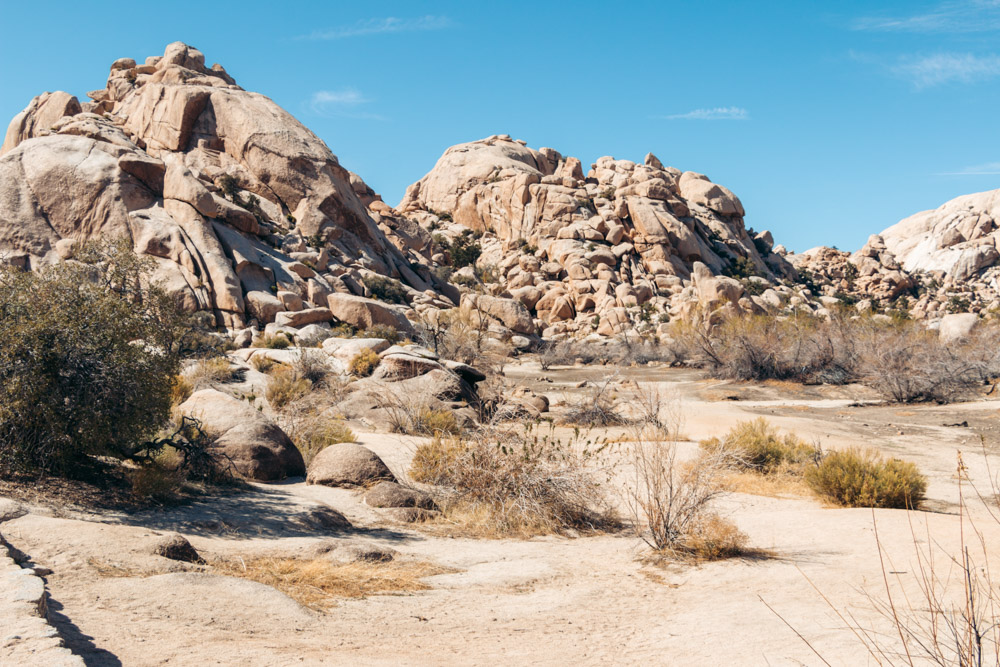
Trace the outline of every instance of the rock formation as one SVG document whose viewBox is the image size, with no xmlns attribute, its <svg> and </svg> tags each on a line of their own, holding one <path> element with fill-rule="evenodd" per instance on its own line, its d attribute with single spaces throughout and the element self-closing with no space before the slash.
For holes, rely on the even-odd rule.
<svg viewBox="0 0 1000 667">
<path fill-rule="evenodd" d="M 10 123 L 0 154 L 0 258 L 28 268 L 72 257 L 74 244 L 100 236 L 127 236 L 137 251 L 154 258 L 159 268 L 156 277 L 190 309 L 212 311 L 218 324 L 235 330 L 254 320 L 262 327 L 283 311 L 328 307 L 331 295 L 370 296 L 365 280 L 374 275 L 399 280 L 407 301 L 392 315 L 366 314 L 365 318 L 406 322 L 404 315 L 414 302 L 454 307 L 445 294 L 457 294 L 439 282 L 402 240 L 388 238 L 394 231 L 368 208 L 389 210 L 360 178 L 343 168 L 327 146 L 297 120 L 265 96 L 243 90 L 220 65 L 206 66 L 202 52 L 178 42 L 140 65 L 128 57 L 113 62 L 105 88 L 88 93 L 91 101 L 82 103 L 64 91 L 39 95 Z M 369 311 L 353 302 L 324 318 Z M 418 233 L 399 220 L 404 232 Z"/>
<path fill-rule="evenodd" d="M 746 295 L 739 281 L 726 282 L 721 296 L 707 278 L 721 273 L 754 274 L 774 282 L 796 276 L 793 267 L 772 251 L 770 233 L 754 235 L 743 226 L 744 207 L 733 193 L 700 174 L 666 167 L 650 153 L 642 164 L 608 157 L 597 159 L 585 177 L 580 161 L 549 148 L 534 150 L 504 134 L 448 148 L 431 172 L 409 188 L 397 211 L 418 221 L 425 228 L 453 241 L 466 229 L 483 234 L 479 266 L 496 268 L 497 294 L 462 300 L 462 304 L 481 310 L 514 332 L 552 335 L 596 332 L 610 335 L 631 329 L 657 312 L 662 322 L 699 304 L 713 310 L 728 303 L 734 309 L 756 311 L 767 307 Z M 445 252 L 432 254 L 437 261 L 448 262 Z M 699 288 L 696 274 L 707 277 Z M 534 316 L 534 327 L 526 323 L 527 316 Z"/>
</svg>

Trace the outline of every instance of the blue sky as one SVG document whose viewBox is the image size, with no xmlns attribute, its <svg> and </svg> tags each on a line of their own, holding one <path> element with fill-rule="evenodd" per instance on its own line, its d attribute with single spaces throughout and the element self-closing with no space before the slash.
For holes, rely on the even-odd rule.
<svg viewBox="0 0 1000 667">
<path fill-rule="evenodd" d="M 936 207 L 954 196 L 1000 187 L 1000 0 L 925 2 L 732 2 L 416 3 L 178 2 L 147 9 L 136 3 L 3 2 L 4 38 L 0 43 L 0 117 L 10 118 L 40 91 L 62 89 L 78 95 L 103 86 L 109 64 L 117 57 L 161 54 L 166 43 L 180 39 L 201 48 L 209 62 L 221 62 L 243 87 L 271 96 L 324 139 L 345 166 L 357 172 L 392 205 L 451 145 L 501 132 L 581 158 L 586 166 L 602 155 L 639 160 L 650 150 L 668 165 L 704 173 L 739 194 L 747 210 L 746 223 L 799 251 L 821 243 L 855 250 L 873 233 L 916 211 Z"/>
</svg>

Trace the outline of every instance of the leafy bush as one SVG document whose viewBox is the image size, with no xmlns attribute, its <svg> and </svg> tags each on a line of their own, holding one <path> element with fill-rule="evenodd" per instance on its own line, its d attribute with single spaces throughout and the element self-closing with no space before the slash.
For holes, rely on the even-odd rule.
<svg viewBox="0 0 1000 667">
<path fill-rule="evenodd" d="M 519 535 L 527 536 L 572 530 L 596 530 L 618 525 L 609 509 L 601 486 L 588 466 L 604 451 L 603 447 L 593 450 L 575 443 L 564 444 L 547 436 L 539 438 L 527 429 L 501 429 L 491 425 L 483 428 L 466 439 L 438 437 L 417 447 L 410 474 L 414 480 L 446 487 L 436 500 L 446 516 L 462 522 L 471 530 L 489 536 Z"/>
<path fill-rule="evenodd" d="M 874 449 L 851 448 L 847 450 L 828 453 L 817 466 L 807 471 L 805 480 L 816 493 L 837 503 L 849 507 L 918 508 L 923 500 L 927 485 L 927 481 L 914 464 L 893 458 L 886 460 Z"/>
<path fill-rule="evenodd" d="M 351 374 L 358 377 L 367 377 L 371 375 L 380 362 L 380 357 L 374 350 L 367 348 L 361 351 L 352 358 L 349 363 L 348 369 Z"/>
<path fill-rule="evenodd" d="M 399 281 L 381 276 L 371 274 L 362 279 L 365 286 L 371 294 L 372 297 L 388 303 L 404 304 L 408 303 L 406 290 Z"/>
<path fill-rule="evenodd" d="M 478 242 L 476 234 L 471 230 L 465 228 L 451 243 L 442 235 L 435 235 L 434 239 L 436 244 L 444 251 L 448 252 L 452 267 L 458 269 L 475 264 L 482 252 L 482 248 Z"/>
<path fill-rule="evenodd" d="M 0 267 L 0 466 L 12 469 L 45 469 L 64 473 L 89 454 L 122 458 L 131 457 L 167 420 L 177 374 L 184 321 L 174 301 L 147 280 L 152 264 L 134 255 L 128 242 L 114 242 L 98 246 L 85 246 L 77 255 L 81 262 L 58 264 L 33 273 Z"/>
<path fill-rule="evenodd" d="M 268 378 L 265 394 L 265 398 L 274 409 L 278 410 L 307 394 L 313 385 L 310 381 L 298 375 L 294 369 L 283 366 L 271 374 Z"/>
<path fill-rule="evenodd" d="M 791 433 L 780 436 L 777 430 L 762 417 L 737 423 L 722 439 L 712 438 L 701 443 L 702 450 L 708 452 L 725 451 L 735 467 L 752 470 L 766 474 L 789 466 L 818 461 L 820 457 L 820 451 L 817 447 L 809 445 Z"/>
</svg>

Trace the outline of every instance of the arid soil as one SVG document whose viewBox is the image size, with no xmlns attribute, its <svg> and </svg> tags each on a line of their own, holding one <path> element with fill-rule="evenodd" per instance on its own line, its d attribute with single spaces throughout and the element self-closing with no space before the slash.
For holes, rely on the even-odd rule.
<svg viewBox="0 0 1000 667">
<path fill-rule="evenodd" d="M 829 450 L 862 443 L 916 463 L 929 479 L 927 511 L 839 509 L 808 495 L 776 497 L 732 493 L 719 507 L 768 556 L 698 564 L 653 562 L 641 540 L 628 530 L 609 535 L 496 540 L 467 538 L 443 525 L 389 524 L 353 491 L 306 485 L 303 481 L 253 486 L 250 491 L 201 498 L 180 506 L 139 511 L 34 506 L 32 514 L 2 524 L 5 539 L 46 569 L 52 620 L 70 648 L 92 665 L 547 664 L 616 664 L 751 665 L 876 664 L 838 613 L 892 636 L 892 629 L 868 599 L 885 600 L 885 580 L 917 595 L 916 553 L 925 548 L 956 554 L 960 531 L 956 452 L 962 452 L 971 482 L 988 489 L 987 456 L 996 469 L 1000 399 L 989 397 L 957 405 L 883 406 L 861 388 L 806 387 L 781 383 L 750 385 L 706 380 L 696 371 L 662 368 L 565 368 L 542 371 L 535 363 L 507 366 L 507 377 L 548 395 L 556 415 L 562 403 L 587 390 L 578 383 L 626 380 L 656 384 L 675 398 L 683 416 L 684 453 L 694 454 L 699 439 L 722 434 L 737 421 L 760 416 Z M 148 550 L 159 534 L 173 531 L 184 534 L 206 559 L 307 555 L 323 540 L 382 545 L 398 551 L 397 561 L 432 562 L 449 570 L 424 580 L 430 590 L 338 600 L 324 611 L 307 608 L 269 586 L 213 573 L 212 566 L 190 566 L 154 556 Z M 418 438 L 359 432 L 359 441 L 374 450 L 402 477 Z M 347 515 L 356 529 L 341 532 L 318 528 L 308 515 L 317 505 L 328 505 Z M 977 498 L 970 515 L 988 551 L 1000 547 L 1000 525 L 988 518 Z M 955 573 L 944 555 L 940 555 L 941 574 Z M 621 429 L 613 430 L 604 435 L 620 440 Z M 625 469 L 611 486 L 629 478 Z"/>
</svg>

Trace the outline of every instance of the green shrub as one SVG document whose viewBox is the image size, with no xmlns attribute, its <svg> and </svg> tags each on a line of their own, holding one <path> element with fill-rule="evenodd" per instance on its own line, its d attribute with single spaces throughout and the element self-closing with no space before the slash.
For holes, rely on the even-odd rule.
<svg viewBox="0 0 1000 667">
<path fill-rule="evenodd" d="M 46 469 L 64 473 L 81 459 L 94 454 L 128 459 L 167 421 L 177 372 L 184 319 L 173 300 L 147 280 L 153 263 L 135 256 L 128 241 L 86 246 L 77 253 L 78 262 L 54 265 L 33 273 L 0 266 L 0 467 L 11 469 Z"/>
<path fill-rule="evenodd" d="M 381 276 L 375 275 L 370 275 L 362 279 L 365 286 L 369 291 L 372 297 L 385 302 L 400 304 L 407 304 L 407 291 L 399 281 Z"/>
<path fill-rule="evenodd" d="M 850 507 L 918 508 L 924 498 L 928 482 L 914 464 L 893 458 L 885 459 L 874 449 L 853 448 L 827 454 L 818 466 L 807 471 L 806 481 L 816 493 L 841 505 Z"/>
<path fill-rule="evenodd" d="M 467 266 L 474 265 L 482 253 L 482 249 L 471 230 L 463 230 L 450 246 L 449 251 L 452 266 L 457 269 Z"/>
<path fill-rule="evenodd" d="M 389 325 L 380 324 L 376 324 L 363 330 L 356 335 L 360 338 L 380 338 L 394 344 L 401 340 L 402 336 L 396 328 Z"/>
<path fill-rule="evenodd" d="M 378 354 L 372 349 L 366 348 L 354 356 L 349 363 L 349 372 L 353 375 L 359 377 L 367 377 L 371 375 L 379 364 L 380 358 Z"/>
<path fill-rule="evenodd" d="M 818 448 L 806 443 L 791 433 L 780 436 L 777 430 L 762 417 L 737 423 L 722 439 L 712 438 L 701 442 L 701 448 L 707 452 L 723 452 L 740 468 L 753 470 L 764 473 L 774 472 L 784 467 L 818 461 L 821 453 Z"/>
</svg>

